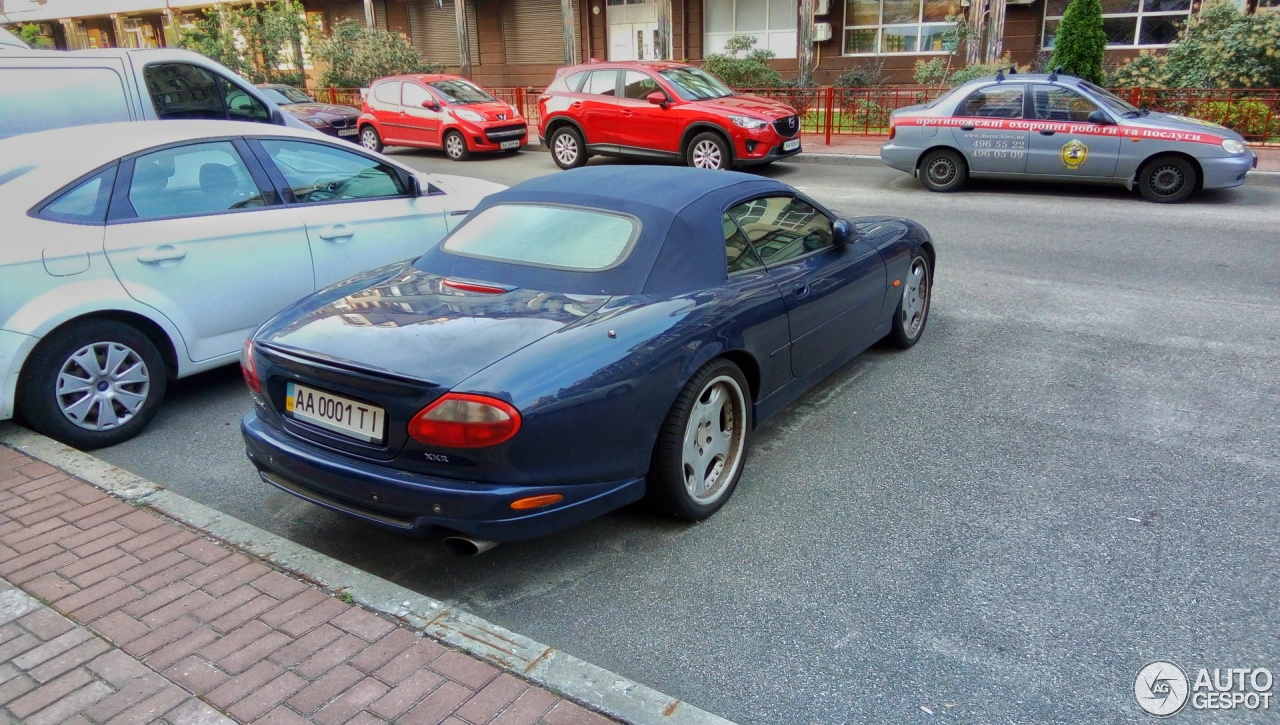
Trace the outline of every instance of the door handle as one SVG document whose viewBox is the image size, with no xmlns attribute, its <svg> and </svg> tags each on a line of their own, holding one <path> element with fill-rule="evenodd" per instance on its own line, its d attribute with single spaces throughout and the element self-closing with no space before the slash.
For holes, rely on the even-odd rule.
<svg viewBox="0 0 1280 725">
<path fill-rule="evenodd" d="M 1042 136 L 1050 136 L 1055 135 L 1056 131 L 1047 129 L 1038 131 Z"/>
<path fill-rule="evenodd" d="M 806 295 L 808 291 L 808 283 L 803 281 L 798 281 L 792 284 L 792 290 L 796 297 L 802 297 Z"/>
<path fill-rule="evenodd" d="M 319 233 L 318 236 L 322 239 L 329 241 L 344 240 L 351 238 L 354 234 L 353 230 L 342 224 L 337 224 Z"/>
<path fill-rule="evenodd" d="M 630 117 L 635 116 L 633 112 L 629 110 L 622 110 L 620 114 L 624 117 Z"/>
<path fill-rule="evenodd" d="M 171 245 L 162 245 L 153 249 L 149 252 L 144 252 L 137 255 L 138 261 L 147 264 L 156 264 L 167 261 L 175 261 L 183 259 L 187 254 L 186 250 L 179 249 Z"/>
<path fill-rule="evenodd" d="M 581 101 L 574 101 L 570 103 L 570 107 L 573 108 L 581 108 L 583 104 Z"/>
<path fill-rule="evenodd" d="M 963 125 L 960 127 L 962 131 L 973 131 L 975 128 L 975 126 L 971 124 L 966 124 L 968 125 Z"/>
</svg>

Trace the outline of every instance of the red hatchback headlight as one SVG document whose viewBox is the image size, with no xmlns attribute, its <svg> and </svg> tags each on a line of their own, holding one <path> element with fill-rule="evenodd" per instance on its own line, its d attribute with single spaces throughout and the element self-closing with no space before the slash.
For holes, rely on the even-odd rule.
<svg viewBox="0 0 1280 725">
<path fill-rule="evenodd" d="M 521 428 L 521 416 L 515 408 L 506 402 L 486 396 L 458 393 L 449 393 L 435 401 L 414 416 L 408 426 L 408 434 L 415 440 L 428 445 L 449 448 L 476 448 L 496 445 L 511 439 Z"/>
</svg>

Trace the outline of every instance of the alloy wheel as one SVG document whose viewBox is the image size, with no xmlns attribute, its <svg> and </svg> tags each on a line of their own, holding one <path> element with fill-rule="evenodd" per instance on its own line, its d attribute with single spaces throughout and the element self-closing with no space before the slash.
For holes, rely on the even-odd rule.
<svg viewBox="0 0 1280 725">
<path fill-rule="evenodd" d="M 703 140 L 695 144 L 692 154 L 694 168 L 719 169 L 723 168 L 724 160 L 719 145 L 710 140 Z"/>
<path fill-rule="evenodd" d="M 719 375 L 706 383 L 690 411 L 684 434 L 681 461 L 684 483 L 689 496 L 700 505 L 712 504 L 725 495 L 743 462 L 745 443 L 745 396 L 737 381 L 728 375 Z"/>
<path fill-rule="evenodd" d="M 553 150 L 557 158 L 562 164 L 571 165 L 576 161 L 580 151 L 575 138 L 570 133 L 561 133 L 555 138 Z"/>
<path fill-rule="evenodd" d="M 917 257 L 913 262 L 905 281 L 901 308 L 902 312 L 902 330 L 907 337 L 913 339 L 919 335 L 927 317 L 929 304 L 930 287 L 928 278 L 929 272 L 927 264 L 924 259 Z"/>
<path fill-rule="evenodd" d="M 451 159 L 458 159 L 462 157 L 465 151 L 465 144 L 461 137 L 456 134 L 450 134 L 446 139 L 445 144 L 446 152 Z"/>
<path fill-rule="evenodd" d="M 365 148 L 372 151 L 378 151 L 379 141 L 377 134 L 372 128 L 366 128 L 361 134 L 361 145 Z"/>
<path fill-rule="evenodd" d="M 80 348 L 63 363 L 57 377 L 55 396 L 61 413 L 75 425 L 85 430 L 102 431 L 119 427 L 134 417 L 146 401 L 151 385 L 150 373 L 144 361 L 136 351 L 118 342 L 95 342 Z"/>
</svg>

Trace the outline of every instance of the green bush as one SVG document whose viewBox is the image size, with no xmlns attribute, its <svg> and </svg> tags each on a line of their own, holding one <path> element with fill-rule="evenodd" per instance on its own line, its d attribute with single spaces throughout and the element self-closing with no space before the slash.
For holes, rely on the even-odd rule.
<svg viewBox="0 0 1280 725">
<path fill-rule="evenodd" d="M 838 88 L 877 88 L 884 85 L 886 76 L 884 68 L 885 63 L 883 57 L 865 66 L 858 66 L 846 70 L 836 77 L 832 85 Z"/>
<path fill-rule="evenodd" d="M 950 77 L 947 84 L 953 87 L 974 79 L 994 75 L 999 71 L 1013 68 L 1015 72 L 1026 69 L 1019 69 L 1008 54 L 996 62 L 988 64 L 981 63 L 968 65 L 954 72 Z"/>
<path fill-rule="evenodd" d="M 398 74 L 427 72 L 439 72 L 444 66 L 440 64 L 424 63 L 402 35 L 398 33 L 368 29 L 353 19 L 338 21 L 329 37 L 316 42 L 311 54 L 327 66 L 320 80 L 322 86 L 349 88 L 367 87 L 374 79 Z"/>
<path fill-rule="evenodd" d="M 844 108 L 845 119 L 851 124 L 854 130 L 860 129 L 864 127 L 874 130 L 888 127 L 892 109 L 875 101 L 866 99 L 857 99 Z"/>
<path fill-rule="evenodd" d="M 54 48 L 54 43 L 52 39 L 44 35 L 41 27 L 36 24 L 23 24 L 18 29 L 18 37 L 33 48 L 44 49 L 50 49 Z"/>
<path fill-rule="evenodd" d="M 1102 64 L 1107 41 L 1103 25 L 1101 0 L 1072 0 L 1066 10 L 1054 36 L 1052 53 L 1048 66 L 1053 69 L 1062 68 L 1065 73 L 1099 84 L 1104 81 Z"/>
<path fill-rule="evenodd" d="M 1139 56 L 1132 59 L 1118 68 L 1107 77 L 1107 84 L 1113 88 L 1163 88 L 1169 86 L 1169 74 L 1167 66 L 1167 58 L 1162 55 L 1155 55 L 1148 51 L 1142 51 Z"/>
<path fill-rule="evenodd" d="M 179 39 L 179 46 L 200 53 L 217 61 L 255 83 L 273 82 L 300 85 L 304 78 L 300 56 L 302 39 L 306 31 L 305 21 L 300 12 L 279 0 L 261 6 L 253 5 L 242 6 L 216 5 L 208 8 L 192 27 L 184 30 Z"/>
<path fill-rule="evenodd" d="M 1280 113 L 1272 109 L 1265 103 L 1257 99 L 1245 98 L 1233 102 L 1217 101 L 1201 103 L 1191 109 L 1189 115 L 1228 127 L 1246 137 L 1263 138 L 1280 135 Z"/>
<path fill-rule="evenodd" d="M 749 36 L 732 36 L 725 44 L 725 53 L 714 53 L 706 55 L 704 69 L 732 88 L 774 88 L 783 86 L 781 75 L 766 62 L 775 56 L 774 52 L 765 49 L 755 48 L 756 38 Z"/>
<path fill-rule="evenodd" d="M 1209 0 L 1165 55 L 1157 56 L 1144 53 L 1117 69 L 1109 78 L 1109 84 L 1116 87 L 1231 88 L 1243 87 L 1270 88 L 1280 86 L 1280 31 L 1280 14 L 1259 12 L 1253 15 L 1242 14 L 1231 1 Z"/>
</svg>

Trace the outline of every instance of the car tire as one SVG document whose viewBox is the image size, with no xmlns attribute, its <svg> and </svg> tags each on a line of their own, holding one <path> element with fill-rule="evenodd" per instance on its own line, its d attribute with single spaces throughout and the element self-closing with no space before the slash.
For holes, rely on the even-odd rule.
<svg viewBox="0 0 1280 725">
<path fill-rule="evenodd" d="M 903 349 L 910 348 L 918 342 L 924 331 L 931 305 L 932 269 L 926 256 L 922 252 L 918 252 L 912 257 L 906 277 L 903 281 L 902 290 L 892 321 L 891 330 L 885 340 L 893 346 Z"/>
<path fill-rule="evenodd" d="M 121 322 L 97 319 L 73 323 L 52 333 L 40 342 L 23 365 L 16 401 L 23 419 L 35 430 L 71 446 L 85 450 L 114 445 L 137 435 L 155 415 L 165 394 L 167 380 L 165 364 L 154 343 L 137 329 Z"/>
<path fill-rule="evenodd" d="M 360 132 L 360 144 L 366 149 L 375 152 L 381 152 L 384 148 L 380 135 L 376 129 L 370 125 L 365 125 Z"/>
<path fill-rule="evenodd" d="M 684 519 L 695 521 L 706 519 L 720 509 L 733 493 L 743 470 L 752 420 L 750 389 L 740 369 L 730 361 L 718 358 L 703 366 L 682 389 L 661 427 L 652 460 L 647 494 L 652 504 L 662 512 Z"/>
<path fill-rule="evenodd" d="M 451 160 L 458 161 L 465 161 L 470 158 L 471 153 L 467 146 L 466 141 L 462 134 L 456 131 L 449 131 L 444 135 L 443 144 L 446 154 Z"/>
<path fill-rule="evenodd" d="M 966 182 L 968 174 L 967 164 L 957 152 L 950 150 L 942 149 L 930 152 L 922 158 L 919 168 L 919 177 L 924 186 L 931 191 L 944 193 L 957 190 Z"/>
<path fill-rule="evenodd" d="M 571 126 L 562 126 L 554 131 L 549 140 L 549 145 L 553 159 L 560 168 L 566 170 L 581 167 L 586 163 L 588 158 L 581 134 Z"/>
<path fill-rule="evenodd" d="M 721 170 L 733 168 L 732 158 L 728 144 L 720 134 L 713 132 L 703 132 L 692 139 L 686 151 L 686 164 L 691 167 Z"/>
<path fill-rule="evenodd" d="M 1168 155 L 1156 157 L 1144 164 L 1138 175 L 1139 188 L 1143 197 L 1149 201 L 1157 203 L 1175 203 L 1186 199 L 1195 189 L 1199 180 L 1199 176 L 1193 164 L 1183 157 Z"/>
</svg>

